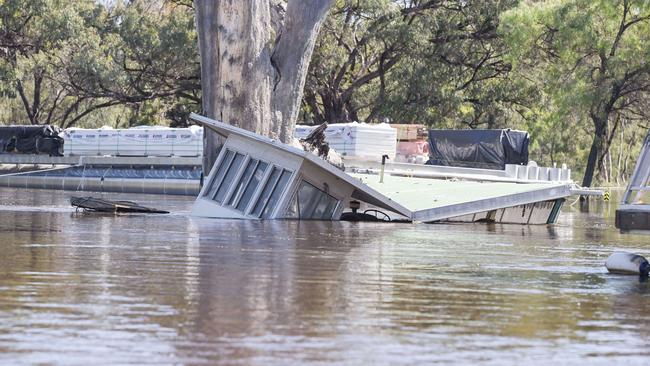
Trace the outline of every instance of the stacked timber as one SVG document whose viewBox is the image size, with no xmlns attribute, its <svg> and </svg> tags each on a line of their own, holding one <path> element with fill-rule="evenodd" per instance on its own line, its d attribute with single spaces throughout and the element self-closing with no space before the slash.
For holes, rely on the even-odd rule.
<svg viewBox="0 0 650 366">
<path fill-rule="evenodd" d="M 408 141 L 415 141 L 422 140 L 426 139 L 427 133 L 426 126 L 419 124 L 390 124 L 390 126 L 396 129 L 397 135 L 397 140 L 405 142 Z"/>
<path fill-rule="evenodd" d="M 426 139 L 427 135 L 427 131 L 425 126 L 420 124 L 391 124 L 391 127 L 396 128 L 397 132 L 397 148 L 395 161 L 408 163 L 423 164 L 428 160 L 428 143 Z"/>
</svg>

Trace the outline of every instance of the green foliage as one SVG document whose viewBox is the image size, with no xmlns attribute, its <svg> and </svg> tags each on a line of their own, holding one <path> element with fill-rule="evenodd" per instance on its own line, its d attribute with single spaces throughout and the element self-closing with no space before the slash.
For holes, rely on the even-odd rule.
<svg viewBox="0 0 650 366">
<path fill-rule="evenodd" d="M 524 104 L 536 92 L 526 85 L 508 77 L 511 65 L 503 59 L 507 48 L 496 32 L 501 12 L 515 5 L 513 1 L 406 1 L 338 1 L 321 33 L 315 52 L 305 92 L 305 117 L 316 122 L 330 122 L 360 119 L 370 121 L 388 120 L 405 123 L 415 122 L 442 127 L 496 127 L 508 125 L 511 118 L 521 119 L 520 114 L 527 109 Z"/>
<path fill-rule="evenodd" d="M 525 80 L 542 95 L 538 120 L 543 127 L 538 132 L 546 136 L 538 146 L 552 154 L 573 152 L 577 163 L 585 172 L 584 184 L 589 186 L 596 170 L 601 180 L 609 182 L 628 173 L 620 163 L 611 163 L 610 148 L 621 151 L 616 144 L 625 141 L 624 137 L 617 140 L 618 134 L 627 125 L 627 134 L 637 123 L 648 121 L 647 107 L 650 90 L 650 4 L 645 1 L 621 0 L 615 1 L 555 0 L 539 2 L 523 2 L 517 7 L 502 14 L 501 32 L 510 49 L 507 59 L 515 66 L 514 75 Z M 568 144 L 562 131 L 571 131 Z M 619 153 L 619 160 L 626 159 Z M 637 145 L 641 140 L 631 142 Z"/>
<path fill-rule="evenodd" d="M 138 1 L 103 3 L 85 0 L 35 0 L 25 1 L 7 0 L 0 10 L 2 43 L 9 44 L 8 52 L 0 53 L 0 76 L 5 87 L 4 109 L 15 111 L 15 105 L 22 105 L 23 113 L 11 113 L 4 122 L 52 123 L 66 127 L 88 120 L 101 109 L 112 108 L 118 111 L 138 111 L 149 105 L 168 108 L 179 102 L 196 105 L 200 102 L 199 69 L 192 9 L 162 1 Z M 165 123 L 165 110 L 146 114 L 155 118 L 155 123 Z"/>
<path fill-rule="evenodd" d="M 622 184 L 633 168 L 635 156 L 647 128 L 650 108 L 650 3 L 640 0 L 548 0 L 544 1 L 490 0 L 337 0 L 320 32 L 305 85 L 302 119 L 316 123 L 358 120 L 424 124 L 439 128 L 518 128 L 531 132 L 531 158 L 544 165 L 569 163 L 575 176 L 596 174 L 602 183 Z M 0 0 L 0 122 L 122 127 L 140 124 L 186 125 L 189 112 L 200 110 L 199 63 L 192 0 L 126 0 L 111 1 L 73 0 Z"/>
<path fill-rule="evenodd" d="M 574 177 L 585 173 L 584 183 L 589 186 L 595 171 L 602 181 L 621 182 L 630 169 L 625 166 L 643 134 L 642 127 L 647 120 L 648 107 L 650 44 L 650 3 L 640 0 L 450 1 L 338 0 L 321 32 L 307 80 L 303 105 L 304 119 L 315 123 L 357 120 L 421 123 L 440 128 L 516 128 L 528 130 L 532 134 L 531 157 L 544 165 L 568 163 L 574 168 Z M 613 160 L 609 150 L 621 152 L 620 142 L 633 145 Z"/>
</svg>

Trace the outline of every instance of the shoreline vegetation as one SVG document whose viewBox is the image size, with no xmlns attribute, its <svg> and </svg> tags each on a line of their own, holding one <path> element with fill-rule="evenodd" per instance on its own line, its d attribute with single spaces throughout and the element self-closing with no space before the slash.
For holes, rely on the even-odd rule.
<svg viewBox="0 0 650 366">
<path fill-rule="evenodd" d="M 648 128 L 650 107 L 650 4 L 631 0 L 461 1 L 336 0 L 319 31 L 305 83 L 298 123 L 331 123 L 355 121 L 424 124 L 432 128 L 515 128 L 531 132 L 531 157 L 541 165 L 568 164 L 585 186 L 625 186 Z M 118 128 L 140 125 L 186 126 L 188 113 L 201 111 L 201 72 L 194 4 L 191 0 L 114 1 L 66 0 L 0 0 L 0 124 L 53 124 L 63 128 L 112 126 Z M 287 4 L 281 0 L 272 0 L 273 16 L 282 16 Z"/>
</svg>

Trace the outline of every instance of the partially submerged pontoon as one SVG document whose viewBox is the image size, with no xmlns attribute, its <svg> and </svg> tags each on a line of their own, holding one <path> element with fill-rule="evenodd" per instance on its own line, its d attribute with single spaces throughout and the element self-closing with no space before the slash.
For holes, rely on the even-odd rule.
<svg viewBox="0 0 650 366">
<path fill-rule="evenodd" d="M 344 172 L 311 153 L 233 126 L 192 113 L 189 118 L 227 138 L 193 207 L 192 215 L 203 217 L 251 219 L 305 219 L 338 220 L 343 212 L 349 210 L 351 202 L 359 201 L 362 207 L 388 211 L 392 216 L 411 221 L 429 222 L 442 221 L 486 221 L 529 224 L 554 223 L 566 197 L 576 194 L 600 194 L 600 192 L 578 189 L 566 176 L 561 180 L 562 172 L 556 171 L 557 180 L 539 179 L 538 170 L 532 180 L 527 169 L 525 176 L 516 168 L 508 167 L 504 172 L 481 169 L 438 167 L 409 164 L 393 164 L 382 181 L 373 166 L 360 167 Z M 431 178 L 452 177 L 454 181 Z M 460 177 L 472 181 L 457 181 Z"/>
</svg>

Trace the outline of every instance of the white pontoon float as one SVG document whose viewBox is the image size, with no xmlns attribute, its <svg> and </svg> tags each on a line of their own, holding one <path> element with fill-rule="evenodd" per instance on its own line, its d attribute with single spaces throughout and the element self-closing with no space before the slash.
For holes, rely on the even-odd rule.
<svg viewBox="0 0 650 366">
<path fill-rule="evenodd" d="M 547 174 L 539 180 L 539 172 L 522 174 L 517 168 L 508 167 L 504 172 L 479 169 L 438 167 L 409 164 L 392 164 L 387 166 L 382 183 L 376 168 L 368 164 L 343 171 L 310 152 L 203 116 L 192 114 L 191 119 L 225 138 L 225 142 L 193 207 L 192 215 L 202 217 L 250 219 L 304 219 L 339 220 L 344 212 L 358 206 L 380 210 L 391 217 L 420 222 L 453 221 L 469 222 L 478 221 L 529 224 L 550 224 L 555 222 L 565 198 L 574 195 L 602 194 L 602 192 L 580 189 L 560 170 L 555 171 L 556 180 L 550 179 L 554 174 Z M 443 177 L 454 180 L 435 179 Z"/>
</svg>

